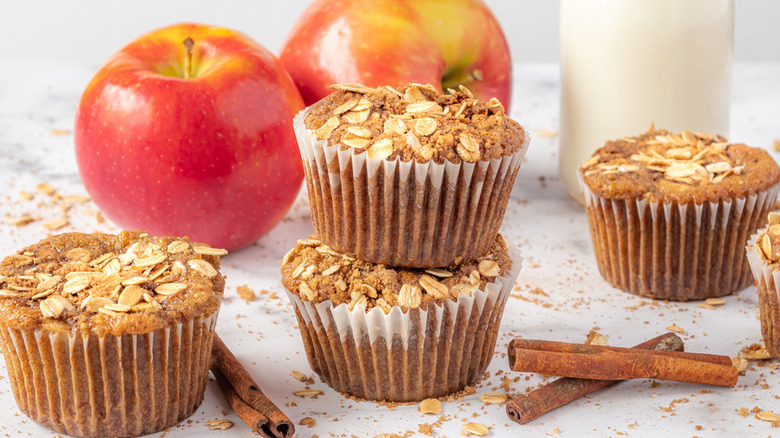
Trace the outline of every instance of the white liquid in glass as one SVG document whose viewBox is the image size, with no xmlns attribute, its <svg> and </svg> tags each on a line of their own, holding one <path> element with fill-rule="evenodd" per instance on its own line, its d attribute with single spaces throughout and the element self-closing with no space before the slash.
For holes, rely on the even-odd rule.
<svg viewBox="0 0 780 438">
<path fill-rule="evenodd" d="M 559 172 L 561 180 L 575 199 L 582 200 L 576 174 L 578 167 L 608 140 L 644 133 L 652 121 L 657 128 L 678 132 L 682 130 L 728 135 L 732 49 L 733 45 L 734 0 L 561 0 L 561 111 Z"/>
</svg>

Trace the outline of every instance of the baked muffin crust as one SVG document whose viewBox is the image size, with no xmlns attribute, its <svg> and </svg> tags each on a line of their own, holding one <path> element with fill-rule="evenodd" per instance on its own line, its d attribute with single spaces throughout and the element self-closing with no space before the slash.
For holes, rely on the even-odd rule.
<svg viewBox="0 0 780 438">
<path fill-rule="evenodd" d="M 333 86 L 337 91 L 314 104 L 307 110 L 304 121 L 306 128 L 312 130 L 319 139 L 328 139 L 328 145 L 340 144 L 342 151 L 352 147 L 356 154 L 366 150 L 369 158 L 392 159 L 399 157 L 405 162 L 413 159 L 422 163 L 433 159 L 436 163 L 451 162 L 473 162 L 509 155 L 522 148 L 526 139 L 526 133 L 520 125 L 505 115 L 503 106 L 495 97 L 487 102 L 478 102 L 467 88 L 461 86 L 460 91 L 450 90 L 450 94 L 441 95 L 430 85 L 410 84 L 398 90 L 392 87 L 371 88 L 356 84 L 339 84 Z"/>
<path fill-rule="evenodd" d="M 156 237 L 138 231 L 123 232 L 118 235 L 69 233 L 52 236 L 7 257 L 0 264 L 0 311 L 7 326 L 22 329 L 44 326 L 50 330 L 79 331 L 114 335 L 146 333 L 170 325 L 171 321 L 180 321 L 213 313 L 219 306 L 224 288 L 224 277 L 219 274 L 220 255 L 227 254 L 225 250 L 191 242 L 185 238 Z"/>
<path fill-rule="evenodd" d="M 773 264 L 780 262 L 780 213 L 771 211 L 768 215 L 768 226 L 756 237 L 755 246 L 759 254 L 766 263 Z"/>
<path fill-rule="evenodd" d="M 685 131 L 677 135 L 664 130 L 657 130 L 651 126 L 647 133 L 634 137 L 628 137 L 608 142 L 580 167 L 584 183 L 598 196 L 613 199 L 642 199 L 652 202 L 660 201 L 686 203 L 716 202 L 723 199 L 742 197 L 768 189 L 780 181 L 780 169 L 772 158 L 765 150 L 744 145 L 729 143 L 723 137 Z"/>
<path fill-rule="evenodd" d="M 512 266 L 503 237 L 499 233 L 488 252 L 478 259 L 443 268 L 429 269 L 394 268 L 359 260 L 331 249 L 314 236 L 299 240 L 291 251 L 283 258 L 281 267 L 283 283 L 287 289 L 305 301 L 320 302 L 329 300 L 336 306 L 346 302 L 351 310 L 356 304 L 364 304 L 367 310 L 379 306 L 387 313 L 396 305 L 403 309 L 418 308 L 426 309 L 429 303 L 439 303 L 446 299 L 455 300 L 461 294 L 471 295 L 476 289 L 483 289 L 487 283 L 509 272 Z"/>
</svg>

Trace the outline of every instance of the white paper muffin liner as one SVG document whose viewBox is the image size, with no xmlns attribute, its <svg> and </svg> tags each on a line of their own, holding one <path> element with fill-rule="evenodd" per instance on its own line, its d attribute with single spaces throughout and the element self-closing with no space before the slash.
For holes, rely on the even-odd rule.
<svg viewBox="0 0 780 438">
<path fill-rule="evenodd" d="M 21 329 L 0 326 L 0 338 L 13 394 L 21 411 L 38 423 L 60 433 L 82 437 L 121 436 L 138 436 L 163 430 L 178 423 L 193 413 L 202 401 L 208 377 L 212 342 L 218 311 L 212 315 L 180 323 L 144 334 L 101 337 L 76 331 L 60 331 L 43 328 Z"/>
<path fill-rule="evenodd" d="M 366 312 L 363 305 L 357 305 L 350 311 L 345 303 L 334 307 L 330 300 L 317 303 L 301 300 L 299 296 L 288 291 L 288 296 L 294 305 L 308 360 L 312 369 L 337 391 L 365 399 L 401 402 L 416 401 L 431 397 L 439 397 L 453 393 L 475 383 L 484 373 L 492 358 L 505 304 L 521 268 L 522 260 L 519 251 L 510 249 L 511 271 L 469 295 L 460 295 L 456 301 L 446 300 L 439 304 L 430 304 L 426 310 L 415 308 L 404 313 L 399 306 L 386 313 L 377 306 Z"/>
<path fill-rule="evenodd" d="M 641 199 L 610 199 L 599 196 L 587 187 L 579 172 L 579 181 L 583 194 L 595 255 L 601 275 L 613 286 L 631 293 L 652 298 L 685 301 L 724 296 L 749 286 L 752 282 L 743 248 L 750 234 L 754 233 L 774 204 L 780 185 L 742 198 L 702 203 L 649 202 Z"/>
<path fill-rule="evenodd" d="M 338 145 L 328 146 L 326 140 L 318 140 L 313 133 L 304 127 L 304 110 L 296 115 L 293 122 L 304 166 L 315 234 L 333 249 L 365 261 L 399 267 L 426 268 L 448 266 L 458 261 L 476 259 L 490 247 L 500 228 L 513 185 L 530 140 L 526 131 L 524 145 L 516 152 L 505 157 L 471 163 L 444 163 L 391 160 L 368 158 L 366 152 L 357 153 L 351 148 L 342 151 Z"/>
<path fill-rule="evenodd" d="M 757 287 L 759 303 L 759 314 L 762 335 L 767 350 L 772 358 L 780 356 L 780 265 L 767 263 L 754 246 L 758 235 L 765 231 L 762 229 L 752 236 L 748 242 L 746 248 L 747 258 Z"/>
</svg>

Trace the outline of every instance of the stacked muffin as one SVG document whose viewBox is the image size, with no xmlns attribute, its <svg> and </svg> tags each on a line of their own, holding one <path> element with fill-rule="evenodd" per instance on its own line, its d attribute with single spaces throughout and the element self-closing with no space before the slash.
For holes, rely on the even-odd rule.
<svg viewBox="0 0 780 438">
<path fill-rule="evenodd" d="M 528 145 L 528 136 L 521 126 L 504 114 L 503 106 L 495 99 L 480 103 L 466 88 L 440 96 L 433 87 L 413 83 L 399 90 L 389 87 L 371 88 L 354 84 L 341 84 L 336 92 L 298 114 L 294 121 L 305 170 L 315 235 L 301 240 L 282 260 L 283 281 L 296 311 L 310 366 L 336 390 L 363 398 L 393 401 L 412 401 L 449 394 L 477 381 L 490 362 L 504 305 L 520 268 L 520 259 L 498 233 L 515 178 Z"/>
</svg>

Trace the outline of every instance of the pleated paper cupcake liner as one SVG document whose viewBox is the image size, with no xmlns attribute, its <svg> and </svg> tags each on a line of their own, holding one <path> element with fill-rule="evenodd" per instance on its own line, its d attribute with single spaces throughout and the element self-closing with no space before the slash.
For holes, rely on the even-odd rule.
<svg viewBox="0 0 780 438">
<path fill-rule="evenodd" d="M 319 140 L 304 127 L 304 110 L 293 119 L 304 166 L 315 232 L 323 242 L 338 251 L 369 262 L 399 267 L 426 268 L 448 266 L 461 260 L 472 260 L 482 255 L 494 241 L 501 224 L 515 179 L 530 140 L 527 134 L 523 148 L 508 156 L 474 163 L 444 163 L 391 160 L 368 158 L 366 151 L 355 154 L 352 148 L 341 151 L 338 145 L 328 146 L 327 140 Z"/>
<path fill-rule="evenodd" d="M 113 336 L 49 330 L 45 328 L 21 329 L 0 326 L 0 338 L 13 394 L 21 411 L 36 422 L 59 433 L 81 437 L 138 436 L 163 430 L 178 423 L 193 413 L 202 401 L 207 381 L 213 335 L 218 311 L 209 316 L 180 323 L 144 334 Z"/>
<path fill-rule="evenodd" d="M 418 401 L 431 397 L 439 397 L 456 392 L 476 382 L 484 373 L 492 358 L 505 304 L 520 270 L 522 261 L 519 251 L 510 250 L 509 254 L 513 262 L 510 272 L 487 284 L 484 290 L 477 290 L 471 295 L 460 295 L 456 301 L 446 300 L 440 304 L 430 304 L 426 309 L 408 309 L 405 314 L 400 307 L 394 307 L 387 315 L 379 308 L 373 308 L 366 313 L 364 306 L 358 305 L 351 310 L 343 303 L 334 307 L 330 301 L 315 303 L 301 300 L 299 296 L 288 291 L 288 296 L 294 305 L 308 360 L 313 370 L 337 391 L 365 399 L 401 402 Z"/>
<path fill-rule="evenodd" d="M 746 249 L 747 257 L 757 287 L 759 303 L 759 314 L 762 335 L 767 350 L 771 357 L 780 357 L 780 265 L 769 263 L 763 259 L 754 245 L 757 237 L 762 230 L 750 237 Z"/>
<path fill-rule="evenodd" d="M 596 259 L 601 275 L 613 286 L 634 294 L 653 298 L 684 301 L 724 296 L 749 286 L 752 282 L 743 247 L 750 234 L 754 233 L 772 207 L 778 194 L 779 186 L 741 198 L 712 202 L 679 204 L 631 199 L 609 199 L 596 195 L 584 184 L 580 173 L 580 184 L 583 194 Z"/>
</svg>

